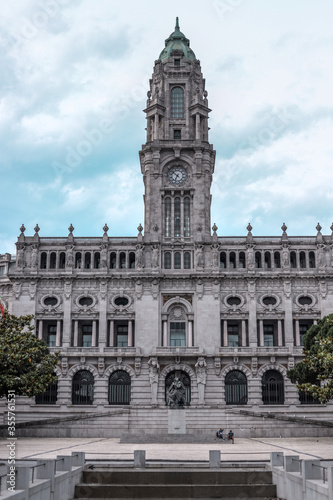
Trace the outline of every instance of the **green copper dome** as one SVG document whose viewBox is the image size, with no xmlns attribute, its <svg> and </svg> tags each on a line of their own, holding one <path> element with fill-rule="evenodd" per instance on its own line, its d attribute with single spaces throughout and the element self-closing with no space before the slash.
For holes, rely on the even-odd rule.
<svg viewBox="0 0 333 500">
<path fill-rule="evenodd" d="M 190 47 L 190 42 L 180 30 L 179 25 L 178 17 L 177 16 L 175 30 L 169 37 L 165 42 L 165 47 L 160 54 L 159 58 L 163 63 L 170 57 L 173 50 L 179 50 L 184 53 L 184 57 L 192 61 L 196 60 L 196 56 Z"/>
</svg>

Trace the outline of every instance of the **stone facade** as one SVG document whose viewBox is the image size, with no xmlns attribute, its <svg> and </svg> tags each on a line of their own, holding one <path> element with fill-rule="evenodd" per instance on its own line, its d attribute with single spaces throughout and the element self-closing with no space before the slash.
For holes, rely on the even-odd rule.
<svg viewBox="0 0 333 500">
<path fill-rule="evenodd" d="M 176 376 L 180 378 L 186 389 L 187 412 L 208 411 L 243 406 L 255 410 L 305 412 L 317 406 L 301 400 L 295 388 L 286 377 L 286 371 L 302 358 L 302 334 L 317 320 L 333 311 L 333 235 L 322 235 L 319 223 L 316 236 L 295 237 L 287 235 L 287 227 L 283 223 L 281 237 L 253 237 L 250 223 L 245 237 L 220 237 L 216 225 L 211 228 L 210 211 L 211 197 L 210 190 L 214 172 L 215 152 L 208 139 L 208 99 L 200 64 L 178 26 L 166 41 L 166 47 L 155 63 L 145 111 L 147 120 L 147 141 L 140 151 L 140 160 L 145 189 L 145 209 L 144 232 L 140 223 L 137 237 L 112 237 L 106 224 L 101 237 L 75 237 L 72 224 L 67 237 L 43 237 L 37 224 L 33 236 L 26 236 L 23 224 L 17 243 L 16 259 L 8 254 L 0 255 L 0 294 L 11 314 L 34 314 L 37 335 L 49 344 L 51 350 L 61 350 L 61 361 L 57 370 L 58 387 L 37 402 L 22 398 L 22 416 L 45 414 L 58 415 L 94 411 L 106 411 L 115 405 L 132 410 L 151 407 L 151 414 L 166 405 L 166 391 Z M 320 409 L 330 413 L 332 407 L 328 405 Z"/>
</svg>

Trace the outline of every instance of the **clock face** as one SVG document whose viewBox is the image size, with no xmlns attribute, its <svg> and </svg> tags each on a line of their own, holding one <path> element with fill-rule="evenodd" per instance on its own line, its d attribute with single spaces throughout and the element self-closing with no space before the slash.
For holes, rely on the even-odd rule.
<svg viewBox="0 0 333 500">
<path fill-rule="evenodd" d="M 167 176 L 170 183 L 176 185 L 180 185 L 184 184 L 187 178 L 187 172 L 185 168 L 180 166 L 173 166 L 168 172 Z"/>
</svg>

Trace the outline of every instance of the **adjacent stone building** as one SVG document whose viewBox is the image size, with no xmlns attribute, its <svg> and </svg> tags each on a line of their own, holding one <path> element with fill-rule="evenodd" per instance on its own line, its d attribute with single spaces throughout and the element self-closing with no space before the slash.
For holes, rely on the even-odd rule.
<svg viewBox="0 0 333 500">
<path fill-rule="evenodd" d="M 301 359 L 303 335 L 314 322 L 333 311 L 333 236 L 322 234 L 318 223 L 316 236 L 292 237 L 287 234 L 287 227 L 283 223 L 281 236 L 254 237 L 249 223 L 246 236 L 220 237 L 216 225 L 212 225 L 210 211 L 215 152 L 209 138 L 207 92 L 199 61 L 190 47 L 189 41 L 180 30 L 178 23 L 154 65 L 145 112 L 147 121 L 147 139 L 139 154 L 144 186 L 144 229 L 140 223 L 136 237 L 112 237 L 106 224 L 100 237 L 75 237 L 72 224 L 67 237 L 43 237 L 37 224 L 33 236 L 27 236 L 23 224 L 17 243 L 16 259 L 8 254 L 0 255 L 0 295 L 11 313 L 18 315 L 35 314 L 36 334 L 45 340 L 52 350 L 61 350 L 61 361 L 57 371 L 58 383 L 35 400 L 19 398 L 18 418 L 22 420 L 97 413 L 84 434 L 98 435 L 104 412 L 109 418 L 108 435 L 120 435 L 133 427 L 159 433 L 210 432 L 229 420 L 237 422 L 237 409 L 265 412 L 300 413 L 324 419 L 331 416 L 332 407 L 319 405 L 299 393 L 286 377 L 286 371 Z M 168 391 L 176 377 L 185 389 L 185 409 L 181 417 L 170 406 Z M 255 432 L 251 429 L 243 423 L 237 434 Z"/>
</svg>

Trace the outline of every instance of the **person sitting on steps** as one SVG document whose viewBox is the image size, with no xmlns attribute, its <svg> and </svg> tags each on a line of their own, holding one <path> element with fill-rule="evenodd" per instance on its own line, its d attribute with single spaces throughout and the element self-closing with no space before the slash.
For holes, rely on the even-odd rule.
<svg viewBox="0 0 333 500">
<path fill-rule="evenodd" d="M 230 439 L 234 445 L 234 432 L 233 434 L 232 430 L 230 430 L 227 436 L 229 442 Z"/>
<path fill-rule="evenodd" d="M 223 433 L 224 429 L 220 428 L 216 433 L 216 437 L 221 438 L 222 440 L 226 439 L 223 437 Z"/>
</svg>

